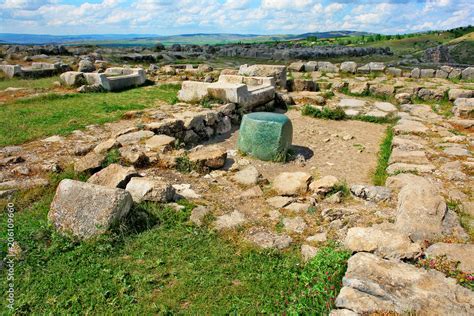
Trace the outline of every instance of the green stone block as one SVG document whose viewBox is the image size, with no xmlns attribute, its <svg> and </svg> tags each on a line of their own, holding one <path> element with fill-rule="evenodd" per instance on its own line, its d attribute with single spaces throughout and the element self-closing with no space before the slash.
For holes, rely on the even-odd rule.
<svg viewBox="0 0 474 316">
<path fill-rule="evenodd" d="M 244 115 L 242 121 L 239 132 L 238 145 L 238 150 L 243 153 L 265 161 L 285 161 L 288 150 L 292 143 L 292 135 L 293 131 L 292 124 L 289 118 L 282 114 L 267 112 L 256 112 Z"/>
</svg>

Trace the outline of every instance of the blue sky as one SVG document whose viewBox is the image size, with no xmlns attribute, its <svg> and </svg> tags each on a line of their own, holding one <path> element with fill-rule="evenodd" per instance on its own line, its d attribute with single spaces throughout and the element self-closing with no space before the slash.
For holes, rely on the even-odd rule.
<svg viewBox="0 0 474 316">
<path fill-rule="evenodd" d="M 358 1 L 344 0 L 113 0 L 92 0 L 86 1 L 64 0 L 0 0 L 0 33 L 69 34 L 94 34 L 117 33 L 161 34 L 166 35 L 188 33 L 240 33 L 267 34 L 298 33 L 337 30 L 351 30 L 375 32 L 389 34 L 423 31 L 433 29 L 446 29 L 470 24 L 474 25 L 474 0 L 362 0 Z"/>
</svg>

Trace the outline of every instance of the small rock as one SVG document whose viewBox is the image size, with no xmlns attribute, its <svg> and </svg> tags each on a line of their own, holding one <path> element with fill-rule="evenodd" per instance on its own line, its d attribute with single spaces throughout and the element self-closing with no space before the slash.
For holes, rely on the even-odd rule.
<svg viewBox="0 0 474 316">
<path fill-rule="evenodd" d="M 291 203 L 294 199 L 294 198 L 283 196 L 276 196 L 274 197 L 269 198 L 265 201 L 271 206 L 277 208 L 282 208 L 286 206 Z"/>
<path fill-rule="evenodd" d="M 254 166 L 250 165 L 248 166 L 242 170 L 238 171 L 232 178 L 234 181 L 240 184 L 245 186 L 249 186 L 256 185 L 259 181 L 259 177 L 261 176 L 257 169 Z"/>
<path fill-rule="evenodd" d="M 127 185 L 126 189 L 131 195 L 135 203 L 140 203 L 143 201 L 150 201 L 163 203 L 167 203 L 173 200 L 175 194 L 175 190 L 170 184 L 166 183 L 163 179 L 159 178 L 137 177 L 133 177 Z"/>
<path fill-rule="evenodd" d="M 191 185 L 189 184 L 176 184 L 171 186 L 173 186 L 173 187 L 176 191 L 175 199 L 178 200 L 183 198 L 186 199 L 197 199 L 201 198 L 201 195 L 197 194 L 194 190 L 191 189 Z"/>
<path fill-rule="evenodd" d="M 307 226 L 307 225 L 303 218 L 298 216 L 299 217 L 289 218 L 285 218 L 283 219 L 283 223 L 285 230 L 291 232 L 300 234 L 303 233 Z"/>
<path fill-rule="evenodd" d="M 301 254 L 304 262 L 308 262 L 309 261 L 317 255 L 318 249 L 318 248 L 309 245 L 303 244 L 301 248 Z"/>
<path fill-rule="evenodd" d="M 323 242 L 327 241 L 327 235 L 324 231 L 323 233 L 319 233 L 312 236 L 310 236 L 307 238 L 306 239 L 307 242 Z"/>
<path fill-rule="evenodd" d="M 210 210 L 208 207 L 201 205 L 199 205 L 192 210 L 191 214 L 190 219 L 195 225 L 200 226 L 203 224 L 203 220 L 206 215 L 209 214 Z"/>
<path fill-rule="evenodd" d="M 319 195 L 324 195 L 331 191 L 339 182 L 339 181 L 336 177 L 332 176 L 324 176 L 323 178 L 316 180 L 311 183 L 309 187 L 311 191 Z"/>
<path fill-rule="evenodd" d="M 287 172 L 283 172 L 274 179 L 273 185 L 273 189 L 280 195 L 286 195 L 290 196 L 307 193 L 308 188 L 308 184 L 312 178 L 310 174 L 303 172 L 293 172 L 291 173 Z"/>
<path fill-rule="evenodd" d="M 256 244 L 260 247 L 266 249 L 272 248 L 280 250 L 286 248 L 291 244 L 292 240 L 291 236 L 280 234 L 276 234 L 272 232 L 258 230 L 250 233 L 248 237 L 248 240 Z"/>
<path fill-rule="evenodd" d="M 215 224 L 215 228 L 218 230 L 228 229 L 236 227 L 242 225 L 246 220 L 244 214 L 240 213 L 240 212 L 236 210 L 231 213 L 223 215 L 217 217 Z"/>
<path fill-rule="evenodd" d="M 89 152 L 87 155 L 79 159 L 74 165 L 74 170 L 79 173 L 84 172 L 94 172 L 101 168 L 101 166 L 105 159 L 105 155 L 103 154 L 98 154 L 94 152 Z"/>
</svg>

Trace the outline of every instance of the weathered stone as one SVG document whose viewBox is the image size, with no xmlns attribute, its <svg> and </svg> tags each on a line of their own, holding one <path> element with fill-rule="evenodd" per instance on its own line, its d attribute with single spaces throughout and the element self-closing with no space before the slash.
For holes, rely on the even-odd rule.
<svg viewBox="0 0 474 316">
<path fill-rule="evenodd" d="M 166 182 L 161 178 L 137 177 L 133 177 L 126 186 L 126 190 L 130 193 L 135 203 L 140 203 L 143 201 L 150 201 L 162 203 L 167 203 L 173 200 L 175 195 L 175 190 L 170 184 Z"/>
<path fill-rule="evenodd" d="M 244 115 L 239 132 L 238 149 L 244 153 L 249 154 L 259 159 L 264 160 L 285 161 L 287 152 L 292 142 L 292 136 L 293 130 L 291 122 L 285 115 L 265 112 L 258 112 Z"/>
<path fill-rule="evenodd" d="M 446 256 L 448 260 L 459 261 L 459 269 L 464 272 L 469 273 L 474 273 L 474 244 L 464 244 L 442 243 L 437 243 L 432 245 L 426 249 L 425 253 L 427 257 L 434 258 L 440 256 Z"/>
<path fill-rule="evenodd" d="M 387 229 L 372 227 L 355 227 L 348 230 L 344 243 L 345 247 L 346 247 L 354 252 L 370 252 L 382 257 L 398 259 L 413 258 L 421 252 L 421 248 L 419 244 L 413 243 L 407 235 L 399 232 L 394 229 Z"/>
<path fill-rule="evenodd" d="M 474 90 L 460 89 L 450 89 L 448 93 L 448 96 L 450 101 L 454 101 L 459 98 L 473 98 L 474 96 Z"/>
<path fill-rule="evenodd" d="M 452 110 L 455 116 L 468 119 L 473 119 L 474 117 L 474 98 L 459 98 L 454 102 L 454 106 Z"/>
<path fill-rule="evenodd" d="M 394 148 L 392 152 L 389 160 L 389 164 L 398 163 L 423 164 L 429 164 L 429 161 L 424 151 L 405 151 L 398 148 Z"/>
<path fill-rule="evenodd" d="M 396 148 L 402 151 L 415 151 L 424 149 L 423 145 L 413 140 L 399 136 L 395 136 L 392 141 L 392 148 Z"/>
<path fill-rule="evenodd" d="M 145 140 L 154 136 L 154 133 L 150 131 L 138 131 L 136 132 L 128 133 L 120 136 L 116 139 L 118 143 L 119 143 L 123 146 L 133 144 L 137 144 L 144 140 Z"/>
<path fill-rule="evenodd" d="M 164 135 L 155 135 L 145 141 L 145 147 L 153 151 L 165 152 L 170 150 L 174 147 L 176 140 L 175 138 L 170 136 Z"/>
<path fill-rule="evenodd" d="M 282 234 L 276 234 L 272 232 L 268 232 L 268 231 L 260 229 L 249 233 L 248 240 L 254 243 L 260 247 L 264 249 L 268 249 L 272 248 L 280 250 L 286 248 L 291 244 L 292 240 L 290 236 Z"/>
<path fill-rule="evenodd" d="M 176 184 L 171 186 L 176 190 L 175 197 L 176 200 L 181 199 L 197 199 L 201 198 L 201 195 L 197 193 L 192 189 L 190 184 Z"/>
<path fill-rule="evenodd" d="M 391 196 L 391 192 L 390 188 L 385 187 L 381 186 L 374 186 L 358 185 L 354 185 L 349 189 L 354 195 L 360 198 L 370 201 L 377 202 L 389 200 Z"/>
<path fill-rule="evenodd" d="M 218 230 L 229 229 L 239 226 L 245 223 L 246 220 L 244 214 L 236 210 L 231 213 L 222 215 L 217 217 L 215 224 L 215 228 Z"/>
<path fill-rule="evenodd" d="M 433 69 L 421 69 L 420 74 L 420 78 L 433 78 L 435 75 L 435 70 Z"/>
<path fill-rule="evenodd" d="M 111 149 L 119 146 L 119 143 L 113 138 L 112 138 L 108 140 L 100 143 L 94 148 L 94 152 L 98 154 L 102 154 L 105 153 Z"/>
<path fill-rule="evenodd" d="M 124 189 L 132 177 L 139 176 L 134 167 L 124 167 L 118 164 L 112 164 L 93 175 L 86 181 L 89 183 L 111 188 L 120 188 Z"/>
<path fill-rule="evenodd" d="M 295 198 L 284 196 L 277 196 L 269 198 L 265 201 L 271 206 L 277 208 L 282 208 L 290 204 L 294 199 Z"/>
<path fill-rule="evenodd" d="M 142 149 L 138 147 L 126 146 L 128 147 L 123 147 L 119 149 L 119 151 L 121 158 L 125 163 L 130 164 L 136 167 L 143 167 L 149 164 L 150 163 L 150 159 L 146 154 L 143 149 Z"/>
<path fill-rule="evenodd" d="M 390 67 L 388 69 L 387 67 L 386 73 L 394 77 L 401 77 L 402 75 L 402 70 L 400 68 Z"/>
<path fill-rule="evenodd" d="M 280 195 L 286 195 L 291 196 L 306 193 L 308 189 L 308 185 L 311 179 L 312 178 L 310 174 L 303 172 L 293 172 L 291 173 L 287 172 L 283 172 L 276 177 L 273 182 L 273 189 Z"/>
<path fill-rule="evenodd" d="M 304 203 L 294 202 L 284 207 L 286 209 L 290 211 L 297 212 L 306 212 L 309 208 L 311 205 L 308 203 Z"/>
<path fill-rule="evenodd" d="M 311 191 L 315 193 L 320 195 L 324 195 L 331 191 L 339 182 L 339 181 L 336 177 L 332 176 L 324 176 L 323 178 L 316 180 L 311 183 L 309 187 Z"/>
<path fill-rule="evenodd" d="M 392 104 L 388 102 L 375 102 L 374 105 L 377 109 L 386 112 L 396 112 L 397 110 L 397 108 Z"/>
<path fill-rule="evenodd" d="M 210 210 L 208 207 L 201 205 L 200 205 L 192 209 L 192 211 L 190 217 L 191 222 L 198 226 L 201 226 L 206 215 L 209 214 Z"/>
<path fill-rule="evenodd" d="M 443 149 L 443 153 L 449 156 L 458 157 L 467 157 L 471 156 L 471 154 L 469 150 L 465 148 L 458 146 L 450 146 Z"/>
<path fill-rule="evenodd" d="M 101 168 L 101 166 L 105 159 L 105 154 L 99 154 L 93 151 L 81 158 L 74 164 L 74 168 L 75 172 L 81 173 L 82 172 L 92 172 L 96 171 Z"/>
<path fill-rule="evenodd" d="M 90 60 L 84 59 L 80 61 L 78 67 L 78 71 L 83 73 L 86 72 L 93 72 L 96 70 L 94 65 Z"/>
<path fill-rule="evenodd" d="M 249 186 L 256 185 L 258 182 L 260 177 L 260 173 L 258 171 L 254 166 L 250 165 L 248 166 L 242 170 L 238 171 L 232 178 L 234 181 L 240 184 L 245 186 Z"/>
<path fill-rule="evenodd" d="M 376 96 L 380 96 L 385 97 L 385 96 L 389 97 L 395 94 L 395 89 L 393 85 L 383 84 L 377 84 L 375 85 L 371 85 L 369 89 L 370 93 Z"/>
<path fill-rule="evenodd" d="M 431 164 L 425 164 L 421 165 L 417 164 L 397 163 L 394 163 L 389 166 L 386 170 L 389 175 L 393 175 L 397 173 L 404 172 L 430 173 L 435 170 L 435 166 Z"/>
<path fill-rule="evenodd" d="M 402 188 L 398 196 L 397 216 L 395 224 L 396 228 L 402 232 L 409 234 L 413 240 L 431 240 L 440 236 L 442 231 L 442 222 L 447 209 L 444 199 L 440 196 L 436 187 L 428 181 L 422 177 L 415 177 L 406 185 Z"/>
<path fill-rule="evenodd" d="M 310 236 L 307 238 L 306 239 L 307 242 L 325 242 L 327 239 L 327 235 L 324 231 L 323 233 L 319 233 L 312 236 Z"/>
<path fill-rule="evenodd" d="M 463 80 L 473 80 L 474 78 L 474 67 L 468 67 L 462 71 L 461 76 Z"/>
<path fill-rule="evenodd" d="M 405 119 L 401 119 L 394 127 L 394 131 L 396 135 L 403 134 L 418 134 L 423 135 L 427 133 L 429 129 L 422 123 L 416 121 Z"/>
<path fill-rule="evenodd" d="M 237 198 L 242 199 L 249 199 L 263 196 L 263 192 L 261 188 L 257 185 L 254 186 L 246 190 L 240 194 Z"/>
<path fill-rule="evenodd" d="M 301 72 L 305 70 L 305 63 L 301 61 L 299 61 L 291 63 L 288 67 L 289 70 L 297 72 Z"/>
<path fill-rule="evenodd" d="M 309 245 L 303 244 L 301 247 L 301 255 L 303 259 L 304 262 L 308 262 L 309 261 L 317 255 L 318 249 L 318 248 Z"/>
<path fill-rule="evenodd" d="M 355 82 L 350 82 L 348 86 L 349 92 L 352 94 L 358 95 L 362 95 L 366 94 L 369 90 L 369 85 L 367 82 L 363 82 L 353 81 Z"/>
<path fill-rule="evenodd" d="M 363 100 L 353 99 L 342 99 L 339 103 L 338 105 L 343 108 L 362 108 L 366 106 L 367 104 L 367 102 Z"/>
<path fill-rule="evenodd" d="M 349 259 L 347 271 L 343 280 L 343 287 L 335 301 L 337 308 L 345 308 L 360 314 L 369 314 L 376 311 L 393 312 L 402 314 L 408 312 L 433 315 L 471 315 L 474 311 L 474 293 L 468 289 L 456 284 L 454 279 L 446 278 L 442 273 L 432 270 L 427 271 L 402 262 L 386 260 L 369 253 L 358 253 Z"/>
<path fill-rule="evenodd" d="M 349 61 L 341 63 L 340 68 L 341 72 L 346 73 L 352 73 L 352 74 L 356 73 L 357 69 L 357 65 L 356 63 L 351 61 Z"/>
<path fill-rule="evenodd" d="M 85 80 L 84 76 L 82 72 L 78 72 L 70 71 L 71 72 L 66 72 L 60 75 L 60 82 L 64 85 L 69 86 L 78 87 L 84 84 L 85 84 Z"/>
<path fill-rule="evenodd" d="M 306 222 L 303 218 L 298 216 L 299 217 L 289 218 L 285 218 L 283 219 L 283 223 L 284 229 L 290 232 L 299 234 L 303 233 L 307 226 Z"/>
<path fill-rule="evenodd" d="M 222 168 L 224 165 L 227 157 L 227 153 L 225 148 L 219 146 L 213 145 L 214 146 L 204 147 L 192 152 L 188 156 L 190 161 L 197 170 L 216 169 Z"/>
<path fill-rule="evenodd" d="M 88 183 L 68 179 L 60 181 L 48 215 L 49 221 L 60 231 L 64 233 L 69 233 L 80 238 L 89 238 L 102 233 L 109 229 L 128 213 L 132 204 L 132 199 L 129 193 L 122 189 L 114 189 Z"/>
</svg>

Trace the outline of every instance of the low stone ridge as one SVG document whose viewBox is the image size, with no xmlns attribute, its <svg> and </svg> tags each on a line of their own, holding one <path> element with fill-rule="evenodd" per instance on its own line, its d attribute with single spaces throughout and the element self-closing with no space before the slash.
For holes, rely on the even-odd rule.
<svg viewBox="0 0 474 316">
<path fill-rule="evenodd" d="M 130 210 L 132 203 L 132 198 L 129 192 L 122 189 L 114 188 L 109 188 L 97 185 L 73 180 L 65 179 L 60 182 L 56 191 L 48 216 L 49 221 L 53 224 L 56 229 L 63 233 L 70 234 L 82 239 L 90 238 L 102 234 L 120 221 Z"/>
<path fill-rule="evenodd" d="M 335 301 L 336 307 L 350 310 L 359 314 L 368 314 L 379 311 L 394 312 L 402 314 L 408 311 L 422 314 L 427 313 L 435 315 L 471 315 L 474 311 L 474 292 L 456 284 L 455 279 L 447 278 L 441 273 L 433 270 L 427 271 L 402 262 L 383 259 L 368 253 L 358 253 L 349 259 L 346 273 L 343 279 L 343 287 Z"/>
<path fill-rule="evenodd" d="M 262 160 L 285 161 L 288 150 L 292 143 L 292 139 L 293 129 L 291 121 L 285 115 L 265 112 L 257 112 L 244 115 L 242 121 L 239 133 L 239 137 L 237 146 L 240 151 Z"/>
</svg>

